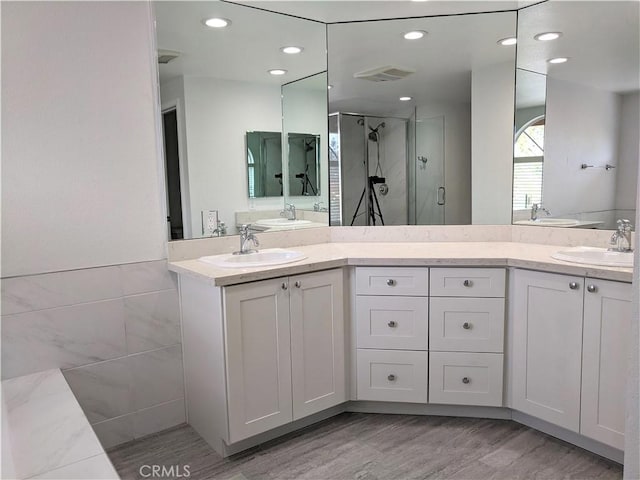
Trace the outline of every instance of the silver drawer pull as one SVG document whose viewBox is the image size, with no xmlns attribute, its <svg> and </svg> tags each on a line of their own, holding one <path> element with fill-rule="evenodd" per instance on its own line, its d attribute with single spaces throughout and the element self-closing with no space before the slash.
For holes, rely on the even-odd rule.
<svg viewBox="0 0 640 480">
<path fill-rule="evenodd" d="M 287 290 L 288 288 L 288 284 L 285 282 L 283 282 L 281 286 L 282 290 Z"/>
<path fill-rule="evenodd" d="M 469 322 L 465 322 L 464 324 L 463 322 L 463 329 L 469 330 L 473 327 L 472 326 Z"/>
<path fill-rule="evenodd" d="M 396 380 L 396 376 L 393 374 L 389 374 L 391 375 L 387 375 L 389 376 L 387 377 L 389 381 L 394 381 Z"/>
<path fill-rule="evenodd" d="M 395 281 L 397 280 L 392 279 L 388 279 L 387 282 L 386 282 L 388 286 L 395 286 L 397 282 Z"/>
<path fill-rule="evenodd" d="M 397 327 L 397 322 L 395 321 L 390 321 L 389 320 L 388 325 L 390 328 L 394 328 Z"/>
<path fill-rule="evenodd" d="M 595 293 L 598 290 L 596 285 L 591 284 L 587 286 L 587 291 L 591 293 Z"/>
<path fill-rule="evenodd" d="M 462 380 L 463 385 L 464 384 L 468 384 L 470 383 L 470 379 L 468 377 L 464 377 Z"/>
<path fill-rule="evenodd" d="M 569 284 L 569 288 L 573 290 L 577 290 L 579 287 L 578 283 L 576 282 L 570 282 Z"/>
<path fill-rule="evenodd" d="M 463 284 L 465 287 L 469 287 L 473 286 L 473 281 L 466 279 L 468 280 L 464 280 Z"/>
<path fill-rule="evenodd" d="M 295 285 L 296 288 L 301 288 L 301 283 L 300 281 L 296 281 L 294 285 Z"/>
</svg>

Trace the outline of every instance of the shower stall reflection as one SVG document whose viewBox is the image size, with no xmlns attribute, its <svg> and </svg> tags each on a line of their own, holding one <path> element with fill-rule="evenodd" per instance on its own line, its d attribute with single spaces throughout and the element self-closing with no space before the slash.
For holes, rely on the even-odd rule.
<svg viewBox="0 0 640 480">
<path fill-rule="evenodd" d="M 330 114 L 329 122 L 330 142 L 330 179 L 331 225 L 381 225 L 444 224 L 444 208 L 442 139 L 430 131 L 426 133 L 422 121 L 417 129 L 414 115 L 411 119 L 342 113 Z"/>
</svg>

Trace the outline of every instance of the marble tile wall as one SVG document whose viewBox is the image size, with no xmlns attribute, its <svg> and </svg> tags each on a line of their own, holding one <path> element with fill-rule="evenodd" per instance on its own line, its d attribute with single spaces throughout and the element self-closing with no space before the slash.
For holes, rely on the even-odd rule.
<svg viewBox="0 0 640 480">
<path fill-rule="evenodd" d="M 183 375 L 177 282 L 175 275 L 167 270 L 165 260 L 87 269 L 2 279 L 2 378 L 7 379 L 55 368 L 60 368 L 98 436 L 106 448 L 185 422 Z"/>
</svg>

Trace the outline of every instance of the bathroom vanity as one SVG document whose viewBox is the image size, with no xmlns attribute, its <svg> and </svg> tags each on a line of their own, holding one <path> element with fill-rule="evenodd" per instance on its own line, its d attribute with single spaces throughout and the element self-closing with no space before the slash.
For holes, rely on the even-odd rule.
<svg viewBox="0 0 640 480">
<path fill-rule="evenodd" d="M 513 419 L 621 462 L 624 439 L 624 411 L 627 341 L 631 315 L 631 269 L 572 265 L 549 257 L 559 247 L 511 242 L 450 242 L 446 243 L 329 243 L 296 247 L 308 257 L 296 263 L 267 268 L 220 269 L 194 259 L 172 263 L 169 268 L 179 274 L 182 315 L 188 422 L 222 455 L 232 454 L 274 437 L 344 411 L 426 414 Z"/>
</svg>

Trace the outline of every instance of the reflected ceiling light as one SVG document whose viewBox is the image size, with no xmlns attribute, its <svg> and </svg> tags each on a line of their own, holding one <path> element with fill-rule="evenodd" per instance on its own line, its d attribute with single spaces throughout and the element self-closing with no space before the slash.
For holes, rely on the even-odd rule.
<svg viewBox="0 0 640 480">
<path fill-rule="evenodd" d="M 497 43 L 504 46 L 508 46 L 515 45 L 517 42 L 517 38 L 515 37 L 505 37 L 507 38 L 500 39 Z"/>
<path fill-rule="evenodd" d="M 279 75 L 283 75 L 287 73 L 287 71 L 283 69 L 272 69 L 268 71 L 269 74 L 277 76 Z"/>
<path fill-rule="evenodd" d="M 302 47 L 294 46 L 285 46 L 280 49 L 283 53 L 288 54 L 297 54 L 302 52 L 303 48 Z"/>
<path fill-rule="evenodd" d="M 230 20 L 223 18 L 219 18 L 215 17 L 217 18 L 213 18 L 205 19 L 203 20 L 203 24 L 209 27 L 214 28 L 222 28 L 226 27 L 232 23 Z"/>
<path fill-rule="evenodd" d="M 557 57 L 548 60 L 548 63 L 555 64 L 559 64 L 564 63 L 568 61 L 568 58 L 566 57 Z"/>
<path fill-rule="evenodd" d="M 559 38 L 563 34 L 560 32 L 544 32 L 546 33 L 541 33 L 534 36 L 534 39 L 540 41 L 549 41 L 554 40 Z"/>
<path fill-rule="evenodd" d="M 334 86 L 329 84 L 327 88 L 328 88 L 328 90 L 332 89 L 333 87 Z"/>
<path fill-rule="evenodd" d="M 415 31 L 410 31 L 404 34 L 404 38 L 409 40 L 413 40 L 422 38 L 428 33 L 425 31 L 417 30 Z"/>
<path fill-rule="evenodd" d="M 408 101 L 412 100 L 412 97 L 408 96 L 403 96 L 398 99 L 401 101 Z"/>
</svg>

